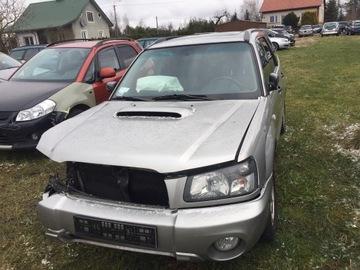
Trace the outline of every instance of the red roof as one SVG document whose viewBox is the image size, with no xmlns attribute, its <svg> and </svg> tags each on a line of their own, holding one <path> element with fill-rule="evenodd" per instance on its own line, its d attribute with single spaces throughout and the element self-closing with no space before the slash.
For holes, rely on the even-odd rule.
<svg viewBox="0 0 360 270">
<path fill-rule="evenodd" d="M 262 6 L 259 12 L 266 13 L 266 12 L 279 11 L 292 10 L 308 8 L 317 7 L 321 6 L 323 4 L 323 0 L 264 0 Z"/>
</svg>

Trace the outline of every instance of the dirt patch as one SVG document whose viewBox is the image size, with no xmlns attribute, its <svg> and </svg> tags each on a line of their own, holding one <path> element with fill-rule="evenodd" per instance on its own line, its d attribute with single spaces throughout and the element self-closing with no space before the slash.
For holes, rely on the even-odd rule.
<svg viewBox="0 0 360 270">
<path fill-rule="evenodd" d="M 324 129 L 329 133 L 327 134 L 337 141 L 334 145 L 335 150 L 342 155 L 350 157 L 354 162 L 360 162 L 360 123 L 356 123 L 349 126 L 324 126 Z"/>
<path fill-rule="evenodd" d="M 297 38 L 296 41 L 296 47 L 308 47 L 313 45 L 318 42 L 319 42 L 320 38 L 318 37 L 304 37 L 300 38 Z"/>
</svg>

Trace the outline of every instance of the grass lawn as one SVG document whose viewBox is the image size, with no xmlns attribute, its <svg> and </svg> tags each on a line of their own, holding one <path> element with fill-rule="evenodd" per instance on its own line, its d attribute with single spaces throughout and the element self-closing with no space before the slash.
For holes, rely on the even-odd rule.
<svg viewBox="0 0 360 270">
<path fill-rule="evenodd" d="M 283 136 L 279 149 L 279 158 L 277 166 L 280 207 L 280 225 L 276 240 L 272 244 L 260 243 L 251 251 L 234 261 L 223 263 L 206 262 L 197 264 L 178 263 L 170 258 L 123 252 L 77 244 L 63 244 L 44 236 L 44 229 L 38 222 L 35 209 L 50 174 L 60 167 L 36 153 L 0 153 L 0 269 L 190 269 L 360 269 L 360 162 L 358 158 L 360 143 L 360 37 L 332 37 L 323 39 L 317 38 L 306 46 L 279 52 L 284 67 L 288 88 L 287 97 L 287 116 L 288 132 Z"/>
</svg>

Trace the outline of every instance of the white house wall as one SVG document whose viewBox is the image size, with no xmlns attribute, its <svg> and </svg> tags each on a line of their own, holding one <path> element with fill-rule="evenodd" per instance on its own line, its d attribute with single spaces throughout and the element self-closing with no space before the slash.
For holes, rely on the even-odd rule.
<svg viewBox="0 0 360 270">
<path fill-rule="evenodd" d="M 324 6 L 322 5 L 319 9 L 317 8 L 302 9 L 296 10 L 283 11 L 267 13 L 262 14 L 262 22 L 266 22 L 269 26 L 270 25 L 282 24 L 282 18 L 286 16 L 288 14 L 292 12 L 293 12 L 301 19 L 302 14 L 306 12 L 311 12 L 318 13 L 318 17 L 319 23 L 323 23 L 324 21 Z M 271 16 L 277 17 L 277 21 L 271 22 Z M 301 24 L 301 20 L 299 23 Z"/>
<path fill-rule="evenodd" d="M 24 33 L 17 33 L 17 38 L 19 47 L 20 46 L 24 46 L 26 45 L 25 40 L 26 37 L 32 37 L 34 41 L 34 45 L 35 45 L 39 44 L 39 40 L 38 36 L 36 32 L 26 32 Z"/>
<path fill-rule="evenodd" d="M 109 26 L 105 18 L 98 15 L 102 15 L 101 14 L 92 4 L 88 4 L 84 10 L 83 11 L 80 18 L 75 21 L 72 25 L 73 30 L 75 38 L 75 39 L 79 39 L 83 38 L 82 33 L 83 32 L 87 33 L 86 34 L 88 39 L 99 38 L 100 32 L 101 30 L 103 34 L 103 37 L 110 37 L 110 33 Z M 89 11 L 93 12 L 94 22 L 88 22 L 86 12 Z M 83 27 L 79 21 L 84 20 L 86 25 Z"/>
</svg>

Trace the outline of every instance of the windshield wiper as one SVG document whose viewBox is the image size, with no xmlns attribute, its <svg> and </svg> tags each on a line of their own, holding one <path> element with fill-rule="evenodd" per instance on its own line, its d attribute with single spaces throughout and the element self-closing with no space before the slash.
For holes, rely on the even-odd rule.
<svg viewBox="0 0 360 270">
<path fill-rule="evenodd" d="M 148 101 L 148 100 L 136 97 L 126 96 L 116 96 L 118 97 L 114 97 L 110 100 L 125 101 Z"/>
<path fill-rule="evenodd" d="M 174 94 L 170 95 L 166 95 L 152 98 L 156 101 L 169 100 L 179 100 L 183 101 L 194 100 L 200 100 L 207 101 L 211 100 L 208 96 L 204 95 L 196 95 L 178 94 Z"/>
</svg>

